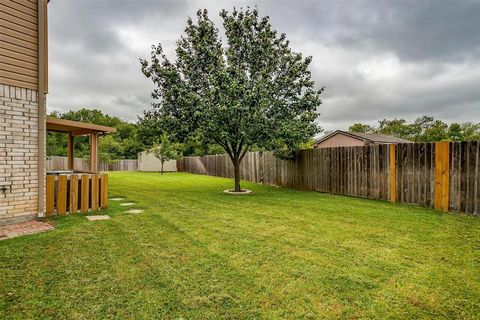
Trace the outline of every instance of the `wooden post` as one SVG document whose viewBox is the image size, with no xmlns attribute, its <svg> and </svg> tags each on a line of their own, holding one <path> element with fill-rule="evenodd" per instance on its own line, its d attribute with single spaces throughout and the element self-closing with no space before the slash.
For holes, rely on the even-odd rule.
<svg viewBox="0 0 480 320">
<path fill-rule="evenodd" d="M 46 209 L 45 214 L 47 217 L 52 216 L 54 212 L 55 196 L 55 176 L 51 175 L 47 175 L 46 180 Z"/>
<path fill-rule="evenodd" d="M 77 213 L 78 209 L 78 176 L 74 174 L 70 176 L 70 209 L 69 207 L 70 214 L 74 214 Z"/>
<path fill-rule="evenodd" d="M 71 133 L 68 133 L 67 142 L 67 148 L 68 166 L 68 170 L 74 170 L 74 137 Z"/>
<path fill-rule="evenodd" d="M 90 171 L 95 172 L 99 171 L 98 170 L 98 134 L 97 132 L 93 132 L 90 136 Z"/>
<path fill-rule="evenodd" d="M 449 165 L 450 143 L 444 141 L 440 142 L 435 142 L 435 173 L 434 180 L 435 178 L 434 201 L 434 208 L 440 210 L 445 211 L 449 211 L 449 185 L 450 163 Z"/>
<path fill-rule="evenodd" d="M 106 174 L 101 174 L 100 179 L 100 183 L 101 195 L 100 204 L 101 208 L 107 208 L 108 202 L 108 179 L 108 175 Z"/>
<path fill-rule="evenodd" d="M 81 212 L 88 212 L 89 208 L 89 193 L 90 189 L 89 184 L 90 177 L 87 175 L 82 175 L 81 180 Z"/>
<path fill-rule="evenodd" d="M 394 144 L 390 144 L 389 147 L 389 174 L 390 192 L 389 196 L 390 202 L 395 203 L 397 199 L 396 188 L 396 145 Z"/>
<path fill-rule="evenodd" d="M 57 204 L 57 215 L 65 215 L 66 213 L 67 197 L 67 176 L 65 175 L 59 175 L 58 178 L 58 188 L 57 193 L 58 191 Z"/>
<path fill-rule="evenodd" d="M 92 211 L 96 211 L 98 208 L 99 191 L 98 190 L 99 180 L 99 176 L 95 174 L 91 176 L 91 209 Z"/>
</svg>

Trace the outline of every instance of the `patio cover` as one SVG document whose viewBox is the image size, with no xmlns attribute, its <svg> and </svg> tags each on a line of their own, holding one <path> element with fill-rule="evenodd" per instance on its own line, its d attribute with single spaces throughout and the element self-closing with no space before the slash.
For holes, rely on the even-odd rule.
<svg viewBox="0 0 480 320">
<path fill-rule="evenodd" d="M 68 137 L 68 170 L 74 170 L 74 136 L 81 136 L 90 135 L 90 171 L 94 172 L 98 172 L 98 139 L 99 135 L 117 132 L 116 128 L 106 126 L 98 125 L 76 121 L 47 117 L 46 119 L 47 131 L 67 133 Z"/>
</svg>

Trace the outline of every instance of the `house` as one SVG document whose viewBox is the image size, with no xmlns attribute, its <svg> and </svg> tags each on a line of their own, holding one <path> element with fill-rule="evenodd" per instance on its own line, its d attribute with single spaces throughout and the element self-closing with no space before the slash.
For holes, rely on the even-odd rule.
<svg viewBox="0 0 480 320">
<path fill-rule="evenodd" d="M 380 134 L 362 133 L 337 130 L 329 134 L 328 134 L 316 141 L 314 148 L 336 147 L 355 146 L 362 146 L 376 144 L 391 144 L 406 143 L 410 143 L 411 141 L 399 138 L 392 136 Z"/>
<path fill-rule="evenodd" d="M 48 0 L 0 0 L 0 225 L 24 221 L 54 213 L 61 214 L 68 209 L 72 212 L 77 212 L 77 200 L 81 200 L 85 203 L 83 209 L 90 210 L 96 209 L 98 190 L 93 188 L 99 183 L 103 183 L 103 196 L 101 206 L 106 206 L 106 178 L 97 174 L 98 162 L 98 137 L 103 134 L 117 130 L 112 128 L 46 117 L 46 96 L 48 92 L 47 11 Z M 54 176 L 47 177 L 45 166 L 46 154 L 46 130 L 65 132 L 69 137 L 69 175 L 64 177 L 58 173 Z M 89 135 L 91 143 L 90 161 L 91 169 L 87 178 L 82 176 L 79 184 L 75 185 L 73 162 L 73 138 L 78 135 Z M 73 192 L 80 186 L 85 193 L 75 198 Z"/>
</svg>

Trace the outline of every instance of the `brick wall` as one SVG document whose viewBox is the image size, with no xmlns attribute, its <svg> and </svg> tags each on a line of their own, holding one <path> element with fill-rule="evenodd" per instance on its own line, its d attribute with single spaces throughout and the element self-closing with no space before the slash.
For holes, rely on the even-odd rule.
<svg viewBox="0 0 480 320">
<path fill-rule="evenodd" d="M 37 91 L 0 84 L 0 225 L 35 218 L 38 213 L 38 115 Z M 4 193 L 2 187 L 7 189 Z"/>
</svg>

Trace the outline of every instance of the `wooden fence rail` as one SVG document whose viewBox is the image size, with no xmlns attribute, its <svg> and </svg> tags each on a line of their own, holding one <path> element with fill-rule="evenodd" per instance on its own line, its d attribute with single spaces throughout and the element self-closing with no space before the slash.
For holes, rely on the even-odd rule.
<svg viewBox="0 0 480 320">
<path fill-rule="evenodd" d="M 447 211 L 480 214 L 480 141 L 464 142 L 410 143 L 392 145 L 374 145 L 370 146 L 326 148 L 298 151 L 294 160 L 282 160 L 275 158 L 271 152 L 251 152 L 246 155 L 241 164 L 241 176 L 243 180 L 288 187 L 396 202 L 415 204 Z M 233 167 L 227 154 L 199 157 L 186 157 L 177 162 L 178 171 L 233 178 Z"/>
<path fill-rule="evenodd" d="M 111 163 L 101 162 L 99 164 L 99 171 L 138 171 L 138 160 L 120 160 Z M 55 170 L 68 170 L 68 158 L 59 156 L 52 156 L 47 158 L 46 165 L 46 171 Z M 90 166 L 88 161 L 82 158 L 74 158 L 74 169 L 82 171 L 90 171 Z"/>
</svg>

